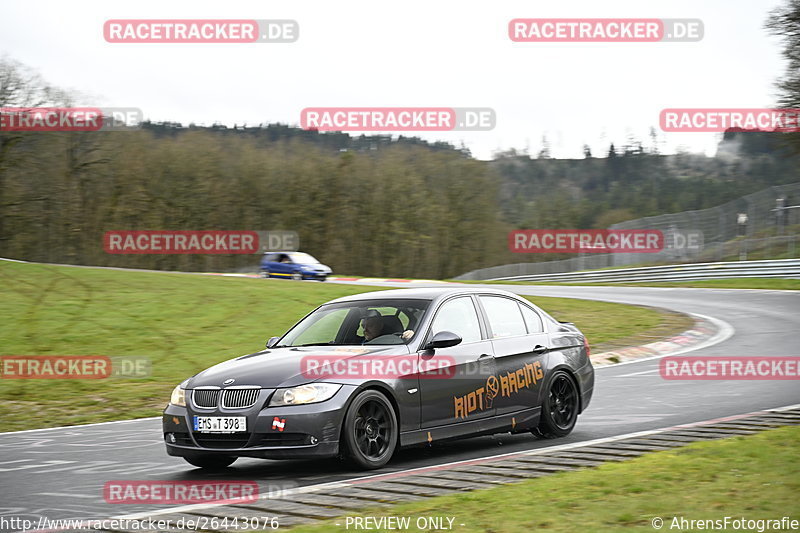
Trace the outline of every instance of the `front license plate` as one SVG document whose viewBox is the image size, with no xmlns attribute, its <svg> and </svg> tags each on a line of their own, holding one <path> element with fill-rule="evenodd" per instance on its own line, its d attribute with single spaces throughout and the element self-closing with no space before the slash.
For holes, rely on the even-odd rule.
<svg viewBox="0 0 800 533">
<path fill-rule="evenodd" d="M 213 417 L 193 416 L 193 423 L 194 431 L 204 433 L 225 433 L 244 432 L 247 430 L 246 417 Z"/>
</svg>

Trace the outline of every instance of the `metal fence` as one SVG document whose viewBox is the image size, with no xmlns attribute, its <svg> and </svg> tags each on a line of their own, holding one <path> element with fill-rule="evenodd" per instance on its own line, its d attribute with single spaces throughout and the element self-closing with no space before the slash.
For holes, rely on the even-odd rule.
<svg viewBox="0 0 800 533">
<path fill-rule="evenodd" d="M 667 281 L 688 281 L 750 277 L 800 279 L 800 259 L 785 259 L 783 260 L 746 261 L 690 264 L 615 269 L 609 270 L 515 276 L 499 279 L 509 281 L 560 282 L 573 283 L 607 283 Z"/>
<path fill-rule="evenodd" d="M 612 225 L 609 229 L 654 229 L 663 231 L 668 245 L 677 235 L 700 231 L 703 236 L 703 246 L 696 249 L 669 248 L 657 253 L 582 254 L 573 258 L 557 261 L 516 263 L 475 270 L 461 275 L 454 279 L 477 280 L 569 272 L 636 265 L 655 265 L 676 263 L 800 257 L 797 229 L 800 225 L 800 208 L 793 207 L 800 204 L 800 183 L 774 186 L 712 208 L 641 218 Z"/>
</svg>

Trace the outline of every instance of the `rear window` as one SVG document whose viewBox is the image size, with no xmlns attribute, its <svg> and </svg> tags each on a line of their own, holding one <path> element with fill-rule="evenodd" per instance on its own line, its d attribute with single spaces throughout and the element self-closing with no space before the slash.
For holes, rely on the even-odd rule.
<svg viewBox="0 0 800 533">
<path fill-rule="evenodd" d="M 524 320 L 517 302 L 508 298 L 491 296 L 480 296 L 480 300 L 486 312 L 490 327 L 492 331 L 493 338 L 497 338 L 523 335 L 527 335 L 527 330 Z"/>
<path fill-rule="evenodd" d="M 543 324 L 541 319 L 539 315 L 534 311 L 525 305 L 523 304 L 519 304 L 521 310 L 525 320 L 528 329 L 528 333 L 536 333 L 543 332 Z"/>
</svg>

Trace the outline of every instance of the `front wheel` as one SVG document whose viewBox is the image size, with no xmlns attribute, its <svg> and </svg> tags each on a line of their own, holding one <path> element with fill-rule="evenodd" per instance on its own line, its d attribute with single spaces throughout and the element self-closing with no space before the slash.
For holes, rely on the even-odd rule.
<svg viewBox="0 0 800 533">
<path fill-rule="evenodd" d="M 211 455 L 197 455 L 193 456 L 184 456 L 184 460 L 196 467 L 212 470 L 222 469 L 227 467 L 237 460 L 237 457 L 212 455 Z"/>
<path fill-rule="evenodd" d="M 302 273 L 298 271 L 292 274 L 291 279 L 296 280 L 302 280 L 303 278 Z"/>
<path fill-rule="evenodd" d="M 396 447 L 398 436 L 398 424 L 396 415 L 390 401 L 381 393 L 374 390 L 366 390 L 357 395 L 348 410 L 343 423 L 343 444 L 346 455 L 362 469 L 376 469 L 386 464 L 392 456 Z"/>
<path fill-rule="evenodd" d="M 543 438 L 556 438 L 568 435 L 573 429 L 577 419 L 578 411 L 578 391 L 574 379 L 566 372 L 560 369 L 554 375 L 550 383 L 548 394 L 543 403 L 539 426 L 531 432 Z"/>
</svg>

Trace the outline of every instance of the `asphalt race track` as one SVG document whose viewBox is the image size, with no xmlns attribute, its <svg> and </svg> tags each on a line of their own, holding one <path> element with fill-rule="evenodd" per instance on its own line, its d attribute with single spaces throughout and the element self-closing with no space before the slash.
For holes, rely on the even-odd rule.
<svg viewBox="0 0 800 533">
<path fill-rule="evenodd" d="M 384 469 L 367 473 L 355 472 L 337 461 L 275 461 L 239 459 L 228 472 L 213 475 L 201 473 L 180 459 L 166 456 L 162 442 L 160 419 L 146 419 L 85 426 L 0 434 L 0 515 L 38 520 L 41 515 L 50 518 L 105 518 L 164 508 L 159 506 L 106 504 L 101 493 L 106 480 L 184 480 L 195 479 L 258 480 L 260 493 L 413 468 L 649 430 L 790 405 L 800 404 L 798 381 L 666 381 L 659 376 L 658 361 L 652 359 L 597 369 L 597 388 L 590 408 L 580 417 L 573 433 L 565 439 L 544 442 L 530 435 L 497 435 L 401 451 Z M 692 351 L 690 355 L 765 356 L 800 356 L 800 292 L 793 291 L 617 287 L 508 286 L 503 287 L 519 294 L 581 298 L 655 306 L 715 318 L 730 337 L 714 345 Z M 374 285 L 409 287 L 408 283 L 374 283 Z M 176 383 L 186 376 L 175 376 Z"/>
</svg>

